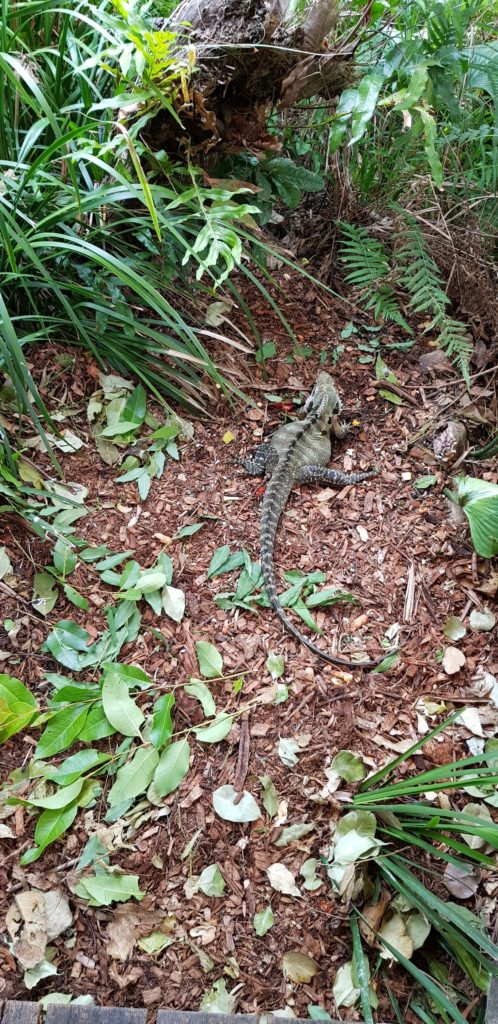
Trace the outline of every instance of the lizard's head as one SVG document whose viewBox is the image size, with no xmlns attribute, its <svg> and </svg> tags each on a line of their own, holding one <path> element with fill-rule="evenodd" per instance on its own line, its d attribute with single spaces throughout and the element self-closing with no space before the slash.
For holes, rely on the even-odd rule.
<svg viewBox="0 0 498 1024">
<path fill-rule="evenodd" d="M 337 391 L 332 377 L 326 372 L 321 372 L 318 376 L 316 383 L 307 400 L 304 407 L 306 413 L 314 412 L 319 418 L 328 417 L 340 413 L 342 407 L 342 403 Z"/>
</svg>

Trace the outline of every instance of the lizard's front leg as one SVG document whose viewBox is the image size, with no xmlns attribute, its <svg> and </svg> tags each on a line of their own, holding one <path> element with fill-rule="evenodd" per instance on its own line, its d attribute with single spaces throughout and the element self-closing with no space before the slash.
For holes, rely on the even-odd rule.
<svg viewBox="0 0 498 1024">
<path fill-rule="evenodd" d="M 295 478 L 296 483 L 310 483 L 318 481 L 328 483 L 333 486 L 341 486 L 358 483 L 377 474 L 378 470 L 373 470 L 355 473 L 346 473 L 342 471 L 328 468 L 317 465 L 307 465 L 300 469 Z"/>
<path fill-rule="evenodd" d="M 237 459 L 237 463 L 245 468 L 246 472 L 251 476 L 261 476 L 265 474 L 270 475 L 278 462 L 278 452 L 268 443 L 261 443 L 249 458 Z"/>
<path fill-rule="evenodd" d="M 330 429 L 334 436 L 339 440 L 345 437 L 351 429 L 351 425 L 347 422 L 343 420 L 340 420 L 338 414 L 333 414 L 330 418 Z"/>
</svg>

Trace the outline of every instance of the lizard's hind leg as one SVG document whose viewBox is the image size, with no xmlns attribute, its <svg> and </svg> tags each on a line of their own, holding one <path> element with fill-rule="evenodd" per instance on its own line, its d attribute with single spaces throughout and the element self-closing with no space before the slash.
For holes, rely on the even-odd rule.
<svg viewBox="0 0 498 1024">
<path fill-rule="evenodd" d="M 278 452 L 268 443 L 261 443 L 255 450 L 250 457 L 242 459 L 238 459 L 238 464 L 242 465 L 250 476 L 261 476 L 265 474 L 271 474 L 278 461 Z"/>
<path fill-rule="evenodd" d="M 346 473 L 342 471 L 328 468 L 317 465 L 308 465 L 301 468 L 295 478 L 297 483 L 311 483 L 317 481 L 329 483 L 333 486 L 341 486 L 358 483 L 375 475 L 378 470 L 373 470 L 355 473 Z"/>
</svg>

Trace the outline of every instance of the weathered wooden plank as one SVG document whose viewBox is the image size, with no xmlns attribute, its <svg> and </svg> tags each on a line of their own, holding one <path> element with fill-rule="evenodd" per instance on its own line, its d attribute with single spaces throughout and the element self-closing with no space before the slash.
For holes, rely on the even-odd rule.
<svg viewBox="0 0 498 1024">
<path fill-rule="evenodd" d="M 46 1024 L 147 1024 L 147 1009 L 139 1009 L 114 1007 L 67 1005 L 52 1004 L 47 1007 L 46 1018 Z M 17 1022 L 11 1022 L 11 1024 L 17 1024 Z"/>
<path fill-rule="evenodd" d="M 157 1017 L 157 1024 L 258 1024 L 259 1017 L 252 1015 L 227 1015 L 220 1013 L 207 1013 L 200 1011 L 195 1012 L 189 1011 L 159 1010 Z"/>
<path fill-rule="evenodd" d="M 485 1024 L 498 1024 L 498 978 L 492 977 L 487 999 L 485 1018 Z"/>
<path fill-rule="evenodd" d="M 40 1009 L 38 1002 L 17 1001 L 8 1001 L 4 1003 L 0 1003 L 0 1020 L 1 1024 L 38 1024 Z"/>
<path fill-rule="evenodd" d="M 274 1022 L 280 1024 L 310 1024 L 309 1019 L 293 1019 L 275 1018 L 269 1013 L 258 1015 L 246 1015 L 242 1014 L 228 1015 L 217 1013 L 193 1012 L 187 1011 L 159 1010 L 157 1017 L 157 1024 L 263 1024 L 263 1022 Z"/>
</svg>

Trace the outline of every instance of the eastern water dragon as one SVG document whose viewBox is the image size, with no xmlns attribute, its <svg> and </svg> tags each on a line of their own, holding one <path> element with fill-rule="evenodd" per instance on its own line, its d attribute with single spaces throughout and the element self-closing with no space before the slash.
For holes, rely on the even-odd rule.
<svg viewBox="0 0 498 1024">
<path fill-rule="evenodd" d="M 348 473 L 326 467 L 331 455 L 331 433 L 337 438 L 343 438 L 349 427 L 339 419 L 342 404 L 333 380 L 327 372 L 321 372 L 304 406 L 305 419 L 282 425 L 271 437 L 269 442 L 260 444 L 251 457 L 238 460 L 250 476 L 265 475 L 270 477 L 264 494 L 260 525 L 260 552 L 263 580 L 271 607 L 287 630 L 313 653 L 331 664 L 353 668 L 368 669 L 377 665 L 387 657 L 385 653 L 376 660 L 352 662 L 321 650 L 299 631 L 287 617 L 280 603 L 276 589 L 273 556 L 277 526 L 294 484 L 322 481 L 334 486 L 342 486 L 360 482 L 374 475 L 376 471 Z"/>
</svg>

